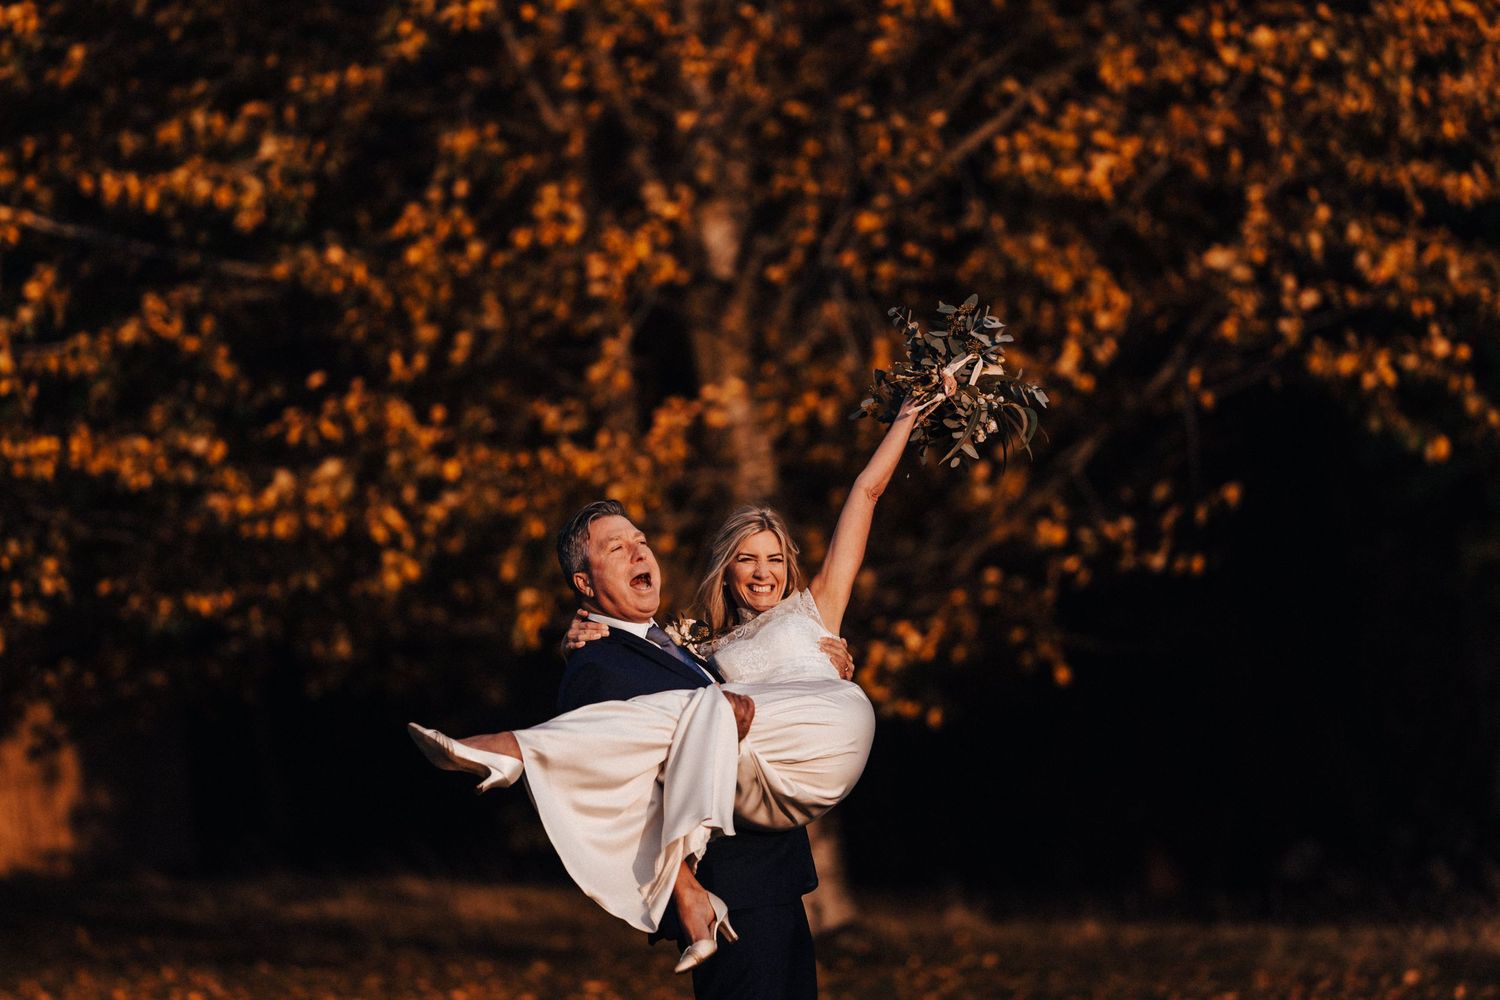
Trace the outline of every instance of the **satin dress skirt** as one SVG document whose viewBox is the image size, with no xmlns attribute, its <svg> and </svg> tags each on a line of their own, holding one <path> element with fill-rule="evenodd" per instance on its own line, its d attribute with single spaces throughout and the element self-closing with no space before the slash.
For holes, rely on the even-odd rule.
<svg viewBox="0 0 1500 1000">
<path fill-rule="evenodd" d="M 637 928 L 651 932 L 658 928 L 682 862 L 695 866 L 713 838 L 734 835 L 736 823 L 774 831 L 806 825 L 848 795 L 863 772 L 874 736 L 874 715 L 869 700 L 855 683 L 832 678 L 766 683 L 729 683 L 721 688 L 751 697 L 757 706 L 746 740 L 738 740 L 733 710 L 718 686 L 665 692 L 586 706 L 514 734 L 521 747 L 528 789 L 551 842 L 574 881 L 604 909 Z"/>
</svg>

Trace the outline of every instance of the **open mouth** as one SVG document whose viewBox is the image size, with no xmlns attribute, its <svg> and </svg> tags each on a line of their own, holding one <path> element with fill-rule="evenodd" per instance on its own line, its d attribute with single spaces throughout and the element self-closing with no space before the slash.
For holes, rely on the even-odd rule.
<svg viewBox="0 0 1500 1000">
<path fill-rule="evenodd" d="M 644 572 L 632 578 L 630 582 L 631 587 L 640 590 L 649 590 L 652 586 L 652 576 L 650 572 Z"/>
<path fill-rule="evenodd" d="M 752 583 L 747 586 L 749 590 L 752 594 L 763 595 L 771 595 L 775 589 L 773 584 L 756 584 Z"/>
</svg>

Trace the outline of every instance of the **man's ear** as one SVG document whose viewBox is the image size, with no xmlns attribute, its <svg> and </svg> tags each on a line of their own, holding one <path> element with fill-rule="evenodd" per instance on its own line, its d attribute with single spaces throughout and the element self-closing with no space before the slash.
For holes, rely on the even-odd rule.
<svg viewBox="0 0 1500 1000">
<path fill-rule="evenodd" d="M 580 571 L 575 573 L 572 578 L 572 582 L 574 587 L 578 593 L 585 597 L 590 598 L 595 597 L 591 579 L 588 573 Z"/>
</svg>

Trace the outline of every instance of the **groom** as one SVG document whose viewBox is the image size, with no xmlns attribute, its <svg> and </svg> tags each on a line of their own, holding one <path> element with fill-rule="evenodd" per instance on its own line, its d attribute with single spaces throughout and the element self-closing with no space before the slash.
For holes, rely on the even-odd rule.
<svg viewBox="0 0 1500 1000">
<path fill-rule="evenodd" d="M 560 568 L 591 618 L 609 631 L 570 656 L 560 687 L 558 705 L 561 712 L 605 700 L 622 700 L 666 690 L 703 687 L 721 680 L 713 668 L 670 640 L 653 620 L 660 603 L 661 571 L 643 533 L 629 520 L 618 501 L 600 499 L 579 510 L 557 535 Z M 818 996 L 812 937 L 801 898 L 818 884 L 805 829 L 780 832 L 744 831 L 715 841 L 696 869 L 699 882 L 726 902 L 739 939 L 735 944 L 722 941 L 716 954 L 692 971 L 697 1000 L 804 1000 Z M 754 704 L 749 697 L 724 692 L 733 705 L 741 740 L 753 724 Z M 670 906 L 652 942 L 671 936 L 685 949 L 690 940 Z"/>
</svg>

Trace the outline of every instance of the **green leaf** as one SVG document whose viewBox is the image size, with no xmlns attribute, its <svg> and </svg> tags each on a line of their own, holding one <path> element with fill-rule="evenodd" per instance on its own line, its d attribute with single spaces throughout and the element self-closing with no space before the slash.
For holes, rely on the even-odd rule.
<svg viewBox="0 0 1500 1000">
<path fill-rule="evenodd" d="M 945 462 L 954 457 L 963 446 L 968 443 L 983 416 L 983 410 L 976 408 L 970 417 L 967 426 L 959 437 L 959 440 L 940 462 Z"/>
</svg>

